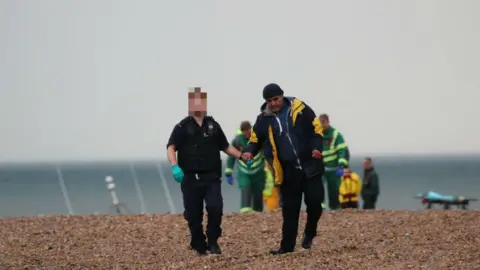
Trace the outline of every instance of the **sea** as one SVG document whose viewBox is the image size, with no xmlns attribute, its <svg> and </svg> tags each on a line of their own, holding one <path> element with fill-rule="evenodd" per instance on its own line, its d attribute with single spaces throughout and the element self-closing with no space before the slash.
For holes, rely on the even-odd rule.
<svg viewBox="0 0 480 270">
<path fill-rule="evenodd" d="M 182 197 L 179 185 L 173 180 L 169 164 L 165 161 L 144 161 L 128 162 L 112 161 L 110 162 L 93 162 L 35 163 L 0 164 L 0 217 L 9 217 L 66 214 L 102 214 L 115 213 L 111 196 L 105 181 L 109 175 L 113 178 L 116 194 L 121 204 L 121 209 L 127 213 L 183 213 Z M 381 192 L 378 203 L 378 208 L 395 210 L 408 209 L 425 209 L 420 201 L 413 197 L 419 193 L 433 191 L 443 194 L 478 198 L 480 190 L 480 156 L 420 156 L 416 157 L 400 156 L 373 157 L 375 166 L 380 178 L 380 186 Z M 226 213 L 239 211 L 240 193 L 236 185 L 231 186 L 224 181 L 222 185 L 224 204 L 224 209 Z M 362 175 L 362 158 L 352 158 L 351 163 L 352 169 Z M 468 209 L 480 209 L 480 202 L 472 202 Z"/>
</svg>

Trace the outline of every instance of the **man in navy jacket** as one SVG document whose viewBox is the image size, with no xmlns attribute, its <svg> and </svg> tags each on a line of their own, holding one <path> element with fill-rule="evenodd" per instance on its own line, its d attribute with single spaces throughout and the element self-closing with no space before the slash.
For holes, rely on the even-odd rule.
<svg viewBox="0 0 480 270">
<path fill-rule="evenodd" d="M 279 185 L 283 201 L 282 212 L 283 217 L 282 238 L 280 249 L 271 251 L 275 255 L 293 252 L 295 248 L 299 217 L 302 201 L 302 194 L 305 194 L 305 203 L 307 207 L 307 220 L 301 245 L 305 249 L 311 248 L 313 240 L 317 233 L 317 225 L 322 213 L 322 203 L 324 199 L 324 189 L 322 181 L 322 176 L 324 169 L 322 156 L 323 130 L 321 125 L 313 110 L 305 103 L 294 97 L 285 97 L 282 89 L 276 84 L 268 84 L 263 91 L 263 97 L 266 102 L 265 110 L 258 116 L 250 138 L 249 144 L 244 151 L 243 158 L 248 161 L 259 152 L 265 142 L 272 151 L 275 182 Z"/>
</svg>

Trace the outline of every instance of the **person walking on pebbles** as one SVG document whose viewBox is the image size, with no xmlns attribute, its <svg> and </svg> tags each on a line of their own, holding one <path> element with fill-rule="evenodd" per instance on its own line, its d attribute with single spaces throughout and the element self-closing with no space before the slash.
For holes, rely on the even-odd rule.
<svg viewBox="0 0 480 270">
<path fill-rule="evenodd" d="M 363 209 L 375 209 L 377 200 L 380 192 L 379 181 L 379 177 L 377 173 L 374 168 L 372 158 L 366 157 L 364 160 L 364 177 L 363 186 L 361 194 L 363 202 Z"/>
<path fill-rule="evenodd" d="M 172 173 L 175 181 L 181 184 L 181 189 L 183 196 L 184 216 L 187 221 L 191 236 L 190 246 L 200 255 L 206 255 L 208 251 L 215 254 L 221 254 L 221 249 L 218 243 L 218 239 L 222 232 L 221 225 L 223 213 L 223 200 L 221 190 L 222 165 L 220 151 L 241 160 L 241 152 L 234 147 L 230 145 L 219 123 L 210 116 L 206 116 L 207 100 L 207 93 L 201 91 L 201 88 L 195 88 L 193 92 L 189 93 L 189 116 L 185 118 L 178 124 L 174 128 L 167 145 L 168 158 L 172 168 Z M 204 201 L 208 215 L 207 238 L 203 231 L 203 215 Z M 178 153 L 178 162 L 175 154 Z"/>
<path fill-rule="evenodd" d="M 251 160 L 261 149 L 265 142 L 272 149 L 273 159 L 273 167 L 276 183 L 280 185 L 280 190 L 283 201 L 282 214 L 283 218 L 282 237 L 280 248 L 269 252 L 274 255 L 289 253 L 294 251 L 296 244 L 296 238 L 298 233 L 299 217 L 302 201 L 302 195 L 305 194 L 305 200 L 307 216 L 307 220 L 302 239 L 301 246 L 306 249 L 310 249 L 314 238 L 317 234 L 317 225 L 322 213 L 322 203 L 324 199 L 324 189 L 322 181 L 322 176 L 324 169 L 322 154 L 323 130 L 319 120 L 312 109 L 305 103 L 294 97 L 284 97 L 284 91 L 276 84 L 269 84 L 263 88 L 263 97 L 266 103 L 265 109 L 257 118 L 252 131 L 249 142 L 242 156 L 244 160 Z"/>
<path fill-rule="evenodd" d="M 262 152 L 254 158 L 254 162 L 251 164 L 247 164 L 243 162 L 237 162 L 234 157 L 228 157 L 226 165 L 225 174 L 228 183 L 233 185 L 233 169 L 236 163 L 238 163 L 237 180 L 241 195 L 241 202 L 240 213 L 263 212 L 264 205 L 263 200 L 263 194 L 266 184 L 267 177 L 270 176 L 265 169 L 265 160 Z M 230 144 L 241 152 L 248 143 L 251 132 L 251 123 L 248 121 L 244 121 L 240 123 L 240 128 L 237 132 L 237 134 Z"/>
<path fill-rule="evenodd" d="M 325 172 L 323 178 L 323 180 L 326 185 L 328 193 L 328 205 L 331 210 L 337 210 L 341 208 L 339 197 L 339 190 L 341 182 L 341 178 L 344 172 L 344 168 L 348 168 L 349 165 L 350 153 L 348 146 L 345 141 L 343 135 L 335 128 L 330 125 L 330 120 L 328 114 L 320 114 L 319 119 L 323 128 L 323 154 L 325 166 Z"/>
</svg>

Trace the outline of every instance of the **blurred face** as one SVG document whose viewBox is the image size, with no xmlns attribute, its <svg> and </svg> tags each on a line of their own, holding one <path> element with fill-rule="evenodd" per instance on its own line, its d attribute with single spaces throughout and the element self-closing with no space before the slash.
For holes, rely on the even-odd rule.
<svg viewBox="0 0 480 270">
<path fill-rule="evenodd" d="M 189 114 L 190 116 L 194 115 L 197 116 L 206 115 L 207 109 L 207 93 L 205 92 L 201 92 L 201 88 L 195 88 L 195 91 L 188 94 L 188 106 Z"/>
<path fill-rule="evenodd" d="M 365 159 L 364 162 L 364 168 L 366 169 L 370 169 L 372 166 L 371 162 L 367 159 Z"/>
<path fill-rule="evenodd" d="M 273 112 L 278 112 L 282 108 L 284 100 L 283 96 L 276 96 L 266 100 L 268 108 Z"/>
<path fill-rule="evenodd" d="M 320 121 L 323 128 L 325 130 L 329 128 L 329 120 L 323 117 L 320 117 Z"/>
<path fill-rule="evenodd" d="M 243 130 L 242 133 L 245 138 L 250 138 L 251 134 L 251 129 L 246 129 L 248 130 Z"/>
</svg>

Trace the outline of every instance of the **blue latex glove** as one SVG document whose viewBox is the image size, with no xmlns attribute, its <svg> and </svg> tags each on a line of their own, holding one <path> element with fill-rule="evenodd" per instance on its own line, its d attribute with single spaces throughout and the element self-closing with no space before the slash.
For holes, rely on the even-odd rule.
<svg viewBox="0 0 480 270">
<path fill-rule="evenodd" d="M 182 183 L 182 182 L 184 178 L 184 174 L 182 170 L 178 165 L 174 165 L 173 167 L 172 165 L 172 172 L 174 180 L 178 183 Z"/>
<path fill-rule="evenodd" d="M 344 175 L 344 168 L 343 166 L 339 166 L 339 167 L 336 172 L 336 175 L 340 177 Z"/>
<path fill-rule="evenodd" d="M 234 180 L 232 175 L 228 175 L 227 177 L 226 175 L 226 181 L 229 183 L 227 184 L 233 185 Z"/>
</svg>

